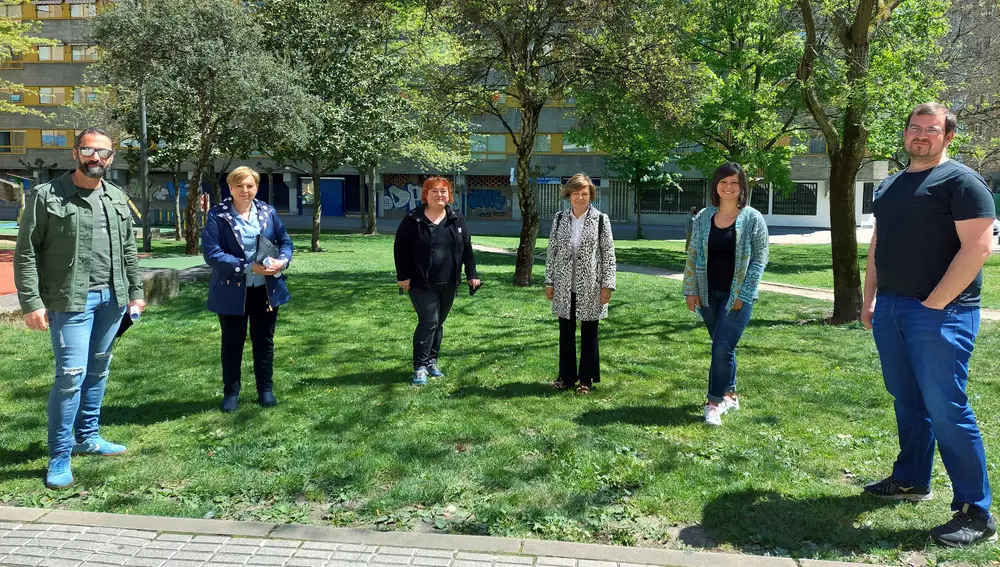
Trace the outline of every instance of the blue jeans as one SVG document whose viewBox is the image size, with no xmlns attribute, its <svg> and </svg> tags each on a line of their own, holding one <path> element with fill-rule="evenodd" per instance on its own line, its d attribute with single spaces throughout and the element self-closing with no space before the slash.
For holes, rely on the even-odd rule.
<svg viewBox="0 0 1000 567">
<path fill-rule="evenodd" d="M 987 518 L 992 500 L 987 473 L 983 441 L 967 397 L 968 364 L 980 323 L 980 308 L 951 305 L 940 311 L 923 306 L 918 299 L 883 293 L 878 293 L 873 321 L 874 338 L 880 356 L 885 386 L 894 399 L 900 450 L 891 475 L 896 479 L 912 485 L 930 485 L 936 441 L 953 486 L 952 510 L 958 510 L 969 503 L 971 515 Z"/>
<path fill-rule="evenodd" d="M 56 373 L 48 404 L 48 447 L 51 458 L 70 456 L 74 443 L 84 441 L 98 434 L 100 411 L 111 359 L 111 348 L 125 308 L 118 306 L 114 292 L 107 288 L 88 293 L 86 308 L 81 312 L 49 312 L 51 342 L 55 358 Z"/>
<path fill-rule="evenodd" d="M 701 306 L 701 313 L 712 341 L 712 351 L 707 399 L 717 403 L 722 401 L 726 393 L 736 391 L 736 377 L 737 369 L 735 352 L 737 344 L 749 322 L 752 311 L 752 304 L 745 302 L 741 309 L 724 312 L 730 296 L 729 292 L 709 290 L 708 297 L 708 306 Z"/>
</svg>

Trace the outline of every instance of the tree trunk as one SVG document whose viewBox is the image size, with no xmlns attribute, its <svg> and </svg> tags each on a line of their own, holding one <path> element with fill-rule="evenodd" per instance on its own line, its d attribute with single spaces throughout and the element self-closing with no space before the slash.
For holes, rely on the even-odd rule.
<svg viewBox="0 0 1000 567">
<path fill-rule="evenodd" d="M 182 227 L 180 201 L 181 186 L 180 185 L 180 163 L 176 163 L 172 169 L 172 175 L 174 186 L 175 239 L 177 241 L 181 240 Z"/>
<path fill-rule="evenodd" d="M 641 181 L 637 176 L 633 181 L 633 193 L 635 196 L 635 208 L 637 224 L 637 234 L 636 239 L 640 240 L 644 238 L 642 230 L 641 217 L 641 202 L 643 190 L 644 190 L 642 186 Z"/>
<path fill-rule="evenodd" d="M 858 168 L 836 162 L 831 168 L 829 193 L 831 226 L 832 260 L 834 283 L 834 309 L 831 323 L 838 324 L 858 320 L 861 312 L 862 300 L 856 231 L 855 202 L 855 178 Z"/>
<path fill-rule="evenodd" d="M 274 183 L 274 178 L 273 169 L 268 168 L 267 172 L 268 176 L 269 194 L 268 193 L 269 200 L 268 202 L 273 205 L 275 203 L 276 199 Z"/>
<path fill-rule="evenodd" d="M 221 189 L 218 172 L 215 168 L 214 160 L 210 160 L 208 167 L 208 172 L 210 176 L 210 185 L 212 190 L 213 200 L 213 204 L 220 203 L 222 199 L 221 194 Z"/>
<path fill-rule="evenodd" d="M 209 166 L 210 159 L 207 155 L 203 155 L 199 159 L 192 176 L 191 183 L 188 194 L 188 199 L 185 217 L 185 253 L 191 255 L 198 253 L 199 244 L 198 217 L 201 199 L 201 180 L 204 172 Z M 203 154 L 208 154 L 208 152 L 203 152 Z"/>
<path fill-rule="evenodd" d="M 534 251 L 540 224 L 540 219 L 536 203 L 534 186 L 530 177 L 530 163 L 542 104 L 524 105 L 521 119 L 520 142 L 517 146 L 517 179 L 519 202 L 522 218 L 522 225 L 514 275 L 514 286 L 532 286 L 532 272 L 534 260 Z"/>
<path fill-rule="evenodd" d="M 370 178 L 369 188 L 370 186 L 371 199 L 369 203 L 368 220 L 368 225 L 365 234 L 370 235 L 374 235 L 378 234 L 376 217 L 377 211 L 377 192 L 375 191 L 376 167 L 370 167 L 368 175 Z"/>
<path fill-rule="evenodd" d="M 311 163 L 312 168 L 313 200 L 313 208 L 312 229 L 311 252 L 322 252 L 319 242 L 321 229 L 321 217 L 322 207 L 320 189 L 320 180 L 322 173 L 318 162 L 318 158 L 314 156 Z"/>
</svg>

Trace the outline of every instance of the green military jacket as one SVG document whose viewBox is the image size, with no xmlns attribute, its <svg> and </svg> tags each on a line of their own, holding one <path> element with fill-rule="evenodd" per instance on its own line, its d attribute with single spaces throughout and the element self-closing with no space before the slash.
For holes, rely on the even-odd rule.
<svg viewBox="0 0 1000 567">
<path fill-rule="evenodd" d="M 27 313 L 43 308 L 58 312 L 79 312 L 84 310 L 90 285 L 92 242 L 95 214 L 90 204 L 79 193 L 69 172 L 50 182 L 37 186 L 28 197 L 19 228 L 14 257 L 15 283 L 22 312 Z M 137 252 L 131 214 L 125 193 L 112 183 L 102 179 L 103 190 L 102 199 L 108 214 L 112 264 L 112 281 L 107 283 L 115 293 L 119 306 L 144 297 L 142 280 L 139 274 Z"/>
</svg>

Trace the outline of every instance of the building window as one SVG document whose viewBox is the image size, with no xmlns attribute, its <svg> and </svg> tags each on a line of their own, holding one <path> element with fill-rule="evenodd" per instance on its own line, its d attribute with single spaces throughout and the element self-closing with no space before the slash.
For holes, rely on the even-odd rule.
<svg viewBox="0 0 1000 567">
<path fill-rule="evenodd" d="M 3 17 L 11 19 L 18 19 L 22 18 L 22 9 L 19 4 L 15 5 L 0 6 L 0 17 Z"/>
<path fill-rule="evenodd" d="M 96 16 L 96 2 L 92 1 L 88 3 L 79 3 L 71 5 L 71 18 L 84 18 Z"/>
<path fill-rule="evenodd" d="M 65 104 L 65 93 L 66 89 L 63 87 L 39 87 L 39 100 L 41 105 L 60 105 Z"/>
<path fill-rule="evenodd" d="M 0 131 L 0 153 L 25 153 L 25 141 L 26 135 L 25 131 Z"/>
<path fill-rule="evenodd" d="M 563 153 L 588 153 L 593 152 L 593 147 L 589 145 L 580 145 L 569 142 L 564 140 L 562 146 Z"/>
<path fill-rule="evenodd" d="M 470 136 L 471 154 L 473 160 L 483 161 L 507 160 L 506 147 L 506 140 L 504 134 L 478 134 Z"/>
<path fill-rule="evenodd" d="M 803 138 L 793 137 L 791 141 L 792 145 L 799 145 L 806 147 L 805 155 L 820 155 L 826 153 L 826 139 L 820 136 L 821 137 Z"/>
<path fill-rule="evenodd" d="M 72 61 L 97 61 L 98 57 L 97 46 L 72 46 Z"/>
<path fill-rule="evenodd" d="M 24 69 L 23 55 L 19 53 L 13 53 L 8 49 L 0 48 L 0 69 L 8 70 L 15 69 Z"/>
<path fill-rule="evenodd" d="M 59 4 L 51 4 L 49 5 L 36 5 L 36 17 L 39 19 L 44 19 L 63 18 L 63 6 Z"/>
<path fill-rule="evenodd" d="M 706 205 L 707 184 L 705 179 L 691 178 L 693 179 L 681 179 L 676 182 L 680 187 L 680 191 L 676 187 L 662 188 L 654 188 L 648 189 L 644 192 L 640 201 L 640 213 L 665 214 L 671 214 L 688 213 L 692 207 L 702 208 Z"/>
<path fill-rule="evenodd" d="M 757 210 L 762 214 L 769 214 L 769 206 L 770 184 L 760 184 L 751 188 L 750 202 L 750 206 Z"/>
<path fill-rule="evenodd" d="M 550 134 L 540 134 L 536 135 L 534 143 L 534 152 L 545 153 L 551 152 L 552 141 Z"/>
<path fill-rule="evenodd" d="M 773 195 L 772 214 L 781 215 L 815 216 L 817 213 L 818 183 L 796 183 L 794 191 L 790 192 L 776 190 Z"/>
<path fill-rule="evenodd" d="M 60 45 L 46 46 L 38 46 L 38 57 L 39 61 L 63 61 L 64 57 L 64 50 L 63 45 L 59 44 Z"/>
<path fill-rule="evenodd" d="M 78 87 L 74 89 L 74 103 L 78 104 L 91 103 L 95 103 L 99 101 L 99 96 L 92 88 L 82 87 Z"/>
<path fill-rule="evenodd" d="M 41 130 L 41 136 L 42 146 L 46 146 L 65 147 L 67 144 L 66 134 L 64 130 Z"/>
<path fill-rule="evenodd" d="M 863 190 L 862 214 L 867 215 L 872 213 L 873 200 L 875 187 L 875 183 L 871 182 L 865 182 Z"/>
</svg>

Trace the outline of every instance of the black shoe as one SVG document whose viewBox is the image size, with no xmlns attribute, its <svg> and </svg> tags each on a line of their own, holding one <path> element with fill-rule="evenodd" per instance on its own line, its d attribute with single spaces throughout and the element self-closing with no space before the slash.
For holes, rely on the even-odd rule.
<svg viewBox="0 0 1000 567">
<path fill-rule="evenodd" d="M 221 412 L 227 413 L 234 412 L 238 407 L 238 395 L 234 395 L 232 396 L 225 396 L 222 403 L 221 408 Z"/>
<path fill-rule="evenodd" d="M 261 407 L 272 407 L 277 405 L 277 402 L 272 392 L 268 391 L 269 392 L 258 392 L 258 402 Z"/>
<path fill-rule="evenodd" d="M 934 541 L 942 545 L 953 547 L 965 547 L 981 541 L 997 541 L 995 521 L 992 517 L 985 521 L 961 511 L 955 513 L 952 519 L 946 523 L 933 529 L 930 534 Z"/>
<path fill-rule="evenodd" d="M 875 496 L 881 498 L 897 500 L 920 501 L 932 500 L 933 496 L 929 486 L 917 486 L 904 484 L 891 476 L 881 481 L 864 486 L 864 492 Z"/>
</svg>

